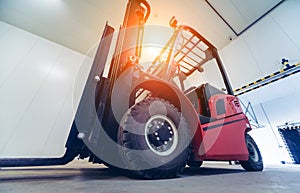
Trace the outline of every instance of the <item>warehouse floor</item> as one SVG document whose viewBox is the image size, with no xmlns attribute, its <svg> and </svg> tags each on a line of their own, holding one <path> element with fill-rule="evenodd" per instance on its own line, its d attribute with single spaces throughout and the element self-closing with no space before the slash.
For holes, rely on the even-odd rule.
<svg viewBox="0 0 300 193">
<path fill-rule="evenodd" d="M 186 168 L 183 174 L 177 178 L 165 180 L 137 180 L 126 177 L 109 169 L 102 165 L 95 165 L 89 164 L 84 161 L 75 161 L 65 166 L 29 168 L 18 168 L 20 169 L 9 168 L 0 170 L 0 193 L 52 193 L 56 192 L 71 193 L 131 193 L 135 192 L 140 193 L 151 193 L 149 192 L 161 193 L 165 192 L 172 193 L 195 193 L 199 192 L 212 193 L 228 192 L 233 193 L 240 193 L 244 192 L 249 193 L 266 193 L 270 192 L 275 193 L 300 192 L 300 167 L 295 165 L 267 166 L 264 172 L 246 172 L 238 165 L 230 165 L 226 162 L 218 163 L 214 163 L 207 162 L 200 168 L 194 169 Z"/>
</svg>

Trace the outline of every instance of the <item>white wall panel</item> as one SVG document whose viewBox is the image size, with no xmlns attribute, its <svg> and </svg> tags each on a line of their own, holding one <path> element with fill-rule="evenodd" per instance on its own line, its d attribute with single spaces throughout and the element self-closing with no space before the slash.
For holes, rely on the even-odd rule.
<svg viewBox="0 0 300 193">
<path fill-rule="evenodd" d="M 243 37 L 247 43 L 255 59 L 259 64 L 265 74 L 266 75 L 274 72 L 280 69 L 280 65 L 277 64 L 281 62 L 281 58 L 295 58 L 299 57 L 300 53 L 298 49 L 295 45 L 290 38 L 273 19 L 269 15 L 255 26 L 245 33 Z"/>
<path fill-rule="evenodd" d="M 82 54 L 76 54 L 68 49 L 64 49 L 62 54 L 64 56 L 59 62 L 56 69 L 52 73 L 48 83 L 53 84 L 55 92 L 54 94 L 63 99 L 59 105 L 58 104 L 56 108 L 60 110 L 55 113 L 56 116 L 53 122 L 51 129 L 48 133 L 47 138 L 39 155 L 46 156 L 53 156 L 58 154 L 58 152 L 61 156 L 64 152 L 64 148 L 66 141 L 66 136 L 68 136 L 71 124 L 72 124 L 74 115 L 79 102 L 83 87 L 87 77 L 87 72 L 90 68 L 91 61 L 78 64 L 79 61 L 82 62 Z M 41 98 L 47 91 L 46 89 L 45 93 L 41 93 Z M 63 85 L 59 84 L 64 81 Z M 63 94 L 63 98 L 59 96 Z M 43 150 L 47 149 L 47 151 Z"/>
<path fill-rule="evenodd" d="M 84 57 L 83 55 L 49 41 L 13 27 L 9 26 L 9 30 L 14 33 L 6 33 L 5 41 L 1 41 L 0 50 L 8 50 L 5 52 L 0 52 L 0 58 L 7 58 L 1 61 L 1 72 L 2 84 L 0 88 L 0 120 L 1 124 L 0 147 L 0 157 L 16 157 L 31 156 L 35 157 L 44 156 L 58 156 L 63 153 L 66 140 L 75 111 L 73 104 L 78 104 L 78 100 L 74 103 L 73 98 L 73 90 L 76 78 L 79 68 L 86 69 L 90 69 L 90 63 L 85 63 L 85 66 L 81 67 Z M 85 79 L 80 79 L 76 86 L 82 89 Z M 15 57 L 13 50 L 18 50 L 18 55 Z M 77 96 L 75 98 L 79 99 L 81 97 Z M 4 24 L 0 26 L 8 26 Z M 80 95 L 80 92 L 75 93 Z"/>
<path fill-rule="evenodd" d="M 256 61 L 251 52 L 251 51 L 245 42 L 243 38 L 239 38 L 235 41 L 234 41 L 230 44 L 220 51 L 221 58 L 225 65 L 226 70 L 229 75 L 229 78 L 233 88 L 235 89 L 247 84 L 252 81 L 257 79 L 263 76 L 263 72 L 260 66 Z"/>
<path fill-rule="evenodd" d="M 298 100 L 300 95 L 300 92 L 296 93 L 288 94 L 284 97 L 282 97 L 275 100 L 271 100 L 264 103 L 263 104 L 270 118 L 270 120 L 274 127 L 285 124 L 287 122 L 300 122 L 300 115 L 298 107 L 300 107 L 300 100 Z"/>
<path fill-rule="evenodd" d="M 299 24 L 300 18 L 300 1 L 298 0 L 288 0 L 280 6 L 280 9 L 277 9 L 273 11 L 270 15 L 279 26 L 281 29 L 288 37 L 294 44 L 298 49 L 299 52 L 300 48 L 300 37 L 299 32 L 300 28 Z M 299 54 L 295 59 L 300 59 L 300 58 Z"/>
<path fill-rule="evenodd" d="M 27 53 L 30 51 L 37 41 L 37 37 L 29 33 L 23 32 L 23 31 L 16 28 L 14 28 L 7 24 L 0 21 L 0 44 L 1 42 L 0 49 L 1 56 L 0 59 L 0 64 L 1 68 L 0 75 L 0 86 L 2 86 L 4 81 L 8 81 L 6 80 L 14 73 L 14 69 L 17 68 L 17 64 L 22 60 L 24 60 L 26 56 L 27 58 Z M 5 65 L 8 64 L 9 62 L 9 65 Z"/>
<path fill-rule="evenodd" d="M 9 25 L 5 23 L 0 21 L 1 28 L 0 29 L 0 39 L 3 39 L 5 33 L 7 33 L 9 31 L 10 27 Z"/>
<path fill-rule="evenodd" d="M 59 55 L 59 49 L 57 49 L 56 45 L 43 41 L 38 41 L 36 45 L 28 52 L 26 58 L 18 63 L 18 65 L 10 77 L 8 77 L 1 89 L 3 93 L 0 98 L 2 105 L 3 109 L 6 109 L 5 115 L 0 117 L 4 119 L 0 121 L 5 123 L 5 129 L 9 129 L 11 136 L 6 140 L 11 140 L 15 143 L 19 143 L 22 138 L 16 140 L 13 136 L 23 135 L 22 131 L 27 132 L 31 132 L 32 128 L 28 125 L 24 125 L 23 121 L 26 117 L 30 115 L 28 111 L 32 104 L 35 104 L 37 94 L 42 87 L 50 71 L 57 60 Z M 41 138 L 37 134 L 36 139 Z M 37 117 L 32 116 L 33 120 Z M 31 140 L 35 140 L 34 138 Z M 16 144 L 17 146 L 20 144 Z"/>
</svg>

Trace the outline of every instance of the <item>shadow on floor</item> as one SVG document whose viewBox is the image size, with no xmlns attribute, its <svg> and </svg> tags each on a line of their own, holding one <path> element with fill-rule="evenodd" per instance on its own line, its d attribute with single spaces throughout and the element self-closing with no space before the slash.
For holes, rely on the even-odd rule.
<svg viewBox="0 0 300 193">
<path fill-rule="evenodd" d="M 40 181 L 47 180 L 76 180 L 74 179 L 83 180 L 109 180 L 117 178 L 124 180 L 128 179 L 121 173 L 111 169 L 105 168 L 76 168 L 38 168 L 34 169 L 10 169 L 0 170 L 0 182 L 11 181 L 23 181 L 42 180 Z"/>
<path fill-rule="evenodd" d="M 95 180 L 121 180 L 123 181 L 128 180 L 133 181 L 137 179 L 126 177 L 125 172 L 120 172 L 113 169 L 105 168 L 33 168 L 35 169 L 29 168 L 31 169 L 10 169 L 0 170 L 0 182 L 11 181 L 29 181 L 36 180 L 40 181 L 49 180 L 78 180 L 82 181 Z M 196 168 L 191 168 L 187 167 L 184 171 L 178 178 L 182 177 L 197 176 L 221 175 L 228 174 L 241 173 L 245 171 L 238 169 L 210 168 L 206 167 Z"/>
<path fill-rule="evenodd" d="M 231 174 L 240 173 L 244 173 L 245 171 L 241 169 L 237 169 L 223 168 L 213 168 L 205 167 L 195 168 L 191 168 L 187 167 L 182 174 L 182 175 L 187 176 L 196 176 L 194 175 L 203 176 L 218 175 Z"/>
</svg>

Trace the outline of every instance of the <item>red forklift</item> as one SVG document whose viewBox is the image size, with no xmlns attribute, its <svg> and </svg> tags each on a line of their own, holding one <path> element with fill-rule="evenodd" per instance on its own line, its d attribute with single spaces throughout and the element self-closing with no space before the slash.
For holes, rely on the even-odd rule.
<svg viewBox="0 0 300 193">
<path fill-rule="evenodd" d="M 145 24 L 150 14 L 150 5 L 144 0 L 129 0 L 126 11 L 123 24 L 119 30 L 113 56 L 110 64 L 106 65 L 115 29 L 106 24 L 97 52 L 88 77 L 66 144 L 66 152 L 62 158 L 40 158 L 0 159 L 0 167 L 41 166 L 62 165 L 68 163 L 76 158 L 83 159 L 87 158 L 92 163 L 102 163 L 109 167 L 130 173 L 139 178 L 150 179 L 171 178 L 177 176 L 187 165 L 191 167 L 200 167 L 203 161 L 238 161 L 246 171 L 263 171 L 263 165 L 262 157 L 255 142 L 248 133 L 251 129 L 250 123 L 242 110 L 239 100 L 235 97 L 217 50 L 214 46 L 194 29 L 185 25 L 178 25 L 178 21 L 173 17 L 170 21 L 170 25 L 173 29 L 173 34 L 152 62 L 145 65 L 141 62 Z M 218 89 L 212 85 L 211 80 L 221 80 L 224 88 Z M 108 74 L 103 73 L 106 69 Z"/>
</svg>

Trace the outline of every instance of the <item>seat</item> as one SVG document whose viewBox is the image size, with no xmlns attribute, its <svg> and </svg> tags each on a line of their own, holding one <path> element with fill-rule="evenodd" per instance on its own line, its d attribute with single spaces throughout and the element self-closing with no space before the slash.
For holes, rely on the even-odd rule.
<svg viewBox="0 0 300 193">
<path fill-rule="evenodd" d="M 202 116 L 205 116 L 209 118 L 210 120 L 211 114 L 209 107 L 209 103 L 208 102 L 211 97 L 217 94 L 224 94 L 223 92 L 212 86 L 207 83 L 202 85 L 197 89 L 198 98 L 199 96 L 200 100 L 200 104 L 202 113 Z"/>
</svg>

